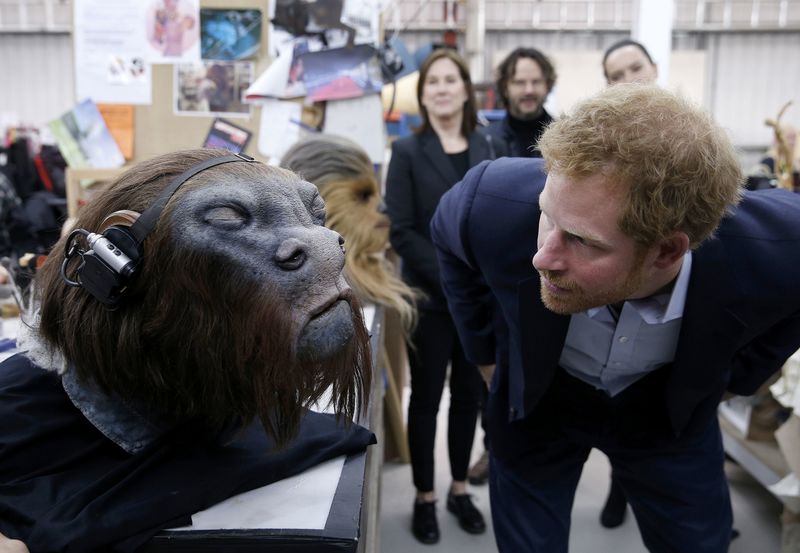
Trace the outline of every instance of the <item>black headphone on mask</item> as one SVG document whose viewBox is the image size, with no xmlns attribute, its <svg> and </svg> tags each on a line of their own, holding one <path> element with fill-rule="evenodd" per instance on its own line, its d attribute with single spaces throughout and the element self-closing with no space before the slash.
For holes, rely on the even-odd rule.
<svg viewBox="0 0 800 553">
<path fill-rule="evenodd" d="M 103 304 L 113 308 L 119 304 L 127 287 L 137 275 L 143 256 L 143 242 L 153 230 L 170 198 L 188 179 L 207 169 L 221 164 L 239 161 L 254 162 L 254 158 L 240 154 L 212 158 L 192 166 L 172 180 L 149 207 L 129 225 L 113 224 L 98 235 L 80 228 L 73 230 L 66 241 L 64 259 L 61 266 L 61 277 L 68 286 L 82 287 Z M 107 221 L 126 221 L 126 213 L 136 215 L 132 212 L 118 212 L 108 217 Z M 77 257 L 80 261 L 71 278 L 67 276 L 68 264 Z"/>
</svg>

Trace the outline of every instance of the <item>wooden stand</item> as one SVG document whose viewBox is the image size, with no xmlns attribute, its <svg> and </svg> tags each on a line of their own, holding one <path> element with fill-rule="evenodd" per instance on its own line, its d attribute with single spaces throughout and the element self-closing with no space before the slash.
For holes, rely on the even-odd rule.
<svg viewBox="0 0 800 553">
<path fill-rule="evenodd" d="M 89 192 L 92 188 L 105 186 L 128 168 L 122 167 L 120 168 L 101 169 L 91 168 L 66 168 L 66 193 L 68 213 L 68 217 L 72 218 L 76 217 L 81 206 L 88 198 Z M 89 180 L 93 181 L 87 186 L 82 186 L 81 181 Z"/>
<path fill-rule="evenodd" d="M 402 394 L 408 370 L 408 361 L 406 344 L 399 317 L 393 310 L 387 309 L 385 313 L 385 327 L 381 363 L 384 368 L 386 383 L 384 399 L 385 427 L 386 431 L 385 460 L 397 460 L 402 463 L 410 463 L 410 457 L 404 420 L 402 404 Z"/>
</svg>

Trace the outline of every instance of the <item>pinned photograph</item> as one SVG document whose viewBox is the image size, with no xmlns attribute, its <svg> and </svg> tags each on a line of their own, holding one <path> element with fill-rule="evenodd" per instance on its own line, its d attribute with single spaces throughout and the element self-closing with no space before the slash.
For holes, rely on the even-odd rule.
<svg viewBox="0 0 800 553">
<path fill-rule="evenodd" d="M 253 77 L 253 62 L 204 61 L 198 64 L 179 64 L 175 66 L 175 112 L 180 115 L 197 115 L 224 114 L 228 116 L 247 117 L 250 113 L 250 106 L 243 101 L 244 93 L 251 84 Z"/>
<path fill-rule="evenodd" d="M 149 65 L 145 63 L 144 59 L 138 56 L 132 57 L 127 57 L 116 55 L 109 55 L 106 69 L 108 82 L 114 84 L 126 85 L 133 82 L 140 82 L 150 78 L 147 74 L 149 70 Z"/>
<path fill-rule="evenodd" d="M 368 45 L 356 45 L 358 46 L 324 50 L 316 52 L 308 52 L 295 57 L 302 62 L 302 78 L 309 100 L 316 101 L 343 99 L 359 97 L 369 93 L 379 93 L 382 88 L 382 73 L 373 47 Z"/>
<path fill-rule="evenodd" d="M 196 0 L 154 0 L 150 5 L 147 11 L 147 40 L 155 55 L 167 59 L 199 59 L 199 7 Z"/>
<path fill-rule="evenodd" d="M 95 103 L 91 99 L 86 99 L 64 114 L 59 118 L 49 123 L 49 127 L 55 138 L 59 148 L 69 167 L 78 168 L 90 167 L 95 168 L 108 168 L 119 167 L 124 164 L 125 159 Z"/>
<path fill-rule="evenodd" d="M 241 153 L 245 148 L 251 136 L 251 132 L 222 119 L 218 118 L 214 120 L 202 147 L 217 149 L 224 149 L 236 153 Z"/>
<path fill-rule="evenodd" d="M 236 60 L 252 58 L 256 56 L 259 50 L 262 30 L 262 11 L 255 9 L 238 9 L 232 10 L 203 8 L 200 12 L 201 54 L 202 59 L 223 60 Z"/>
</svg>

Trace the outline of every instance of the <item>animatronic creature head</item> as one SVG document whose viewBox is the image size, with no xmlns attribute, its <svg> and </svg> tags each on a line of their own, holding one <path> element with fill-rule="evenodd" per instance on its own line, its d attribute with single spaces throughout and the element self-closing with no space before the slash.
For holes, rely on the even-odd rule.
<svg viewBox="0 0 800 553">
<path fill-rule="evenodd" d="M 384 256 L 389 244 L 389 222 L 369 157 L 356 143 L 342 137 L 331 135 L 315 135 L 293 145 L 283 158 L 280 165 L 297 173 L 307 180 L 316 184 L 326 203 L 328 214 L 326 225 L 343 236 L 347 240 L 346 274 L 358 294 L 363 299 L 394 308 L 399 314 L 406 330 L 412 326 L 415 318 L 414 293 L 394 272 Z"/>
<path fill-rule="evenodd" d="M 110 310 L 82 287 L 68 287 L 59 272 L 68 238 L 60 240 L 37 277 L 42 296 L 40 337 L 64 358 L 80 379 L 93 381 L 102 391 L 137 402 L 160 416 L 180 421 L 190 418 L 204 420 L 213 430 L 259 417 L 268 433 L 282 446 L 295 434 L 303 409 L 331 388 L 334 410 L 348 420 L 365 404 L 370 377 L 370 353 L 360 307 L 343 277 L 344 255 L 342 237 L 324 227 L 325 205 L 315 186 L 288 171 L 255 162 L 233 162 L 208 168 L 187 179 L 168 200 L 152 232 L 144 239 L 142 257 L 116 308 Z M 218 150 L 192 150 L 159 156 L 126 172 L 82 210 L 74 228 L 101 233 L 109 224 L 108 215 L 121 210 L 145 211 L 177 175 L 221 154 Z M 65 279 L 76 279 L 77 262 L 66 266 Z"/>
</svg>

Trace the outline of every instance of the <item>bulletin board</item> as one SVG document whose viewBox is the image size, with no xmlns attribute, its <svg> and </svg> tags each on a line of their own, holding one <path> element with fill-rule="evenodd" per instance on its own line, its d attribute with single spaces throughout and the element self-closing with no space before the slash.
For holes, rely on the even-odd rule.
<svg viewBox="0 0 800 553">
<path fill-rule="evenodd" d="M 176 115 L 173 106 L 173 77 L 174 69 L 172 64 L 152 65 L 152 105 L 139 105 L 135 107 L 135 133 L 133 159 L 128 164 L 134 163 L 171 151 L 201 147 L 214 120 L 213 116 L 194 116 Z M 267 68 L 270 62 L 268 55 L 268 32 L 269 24 L 268 4 L 262 0 L 201 0 L 200 4 L 201 8 L 233 9 L 259 9 L 262 13 L 262 32 L 260 48 L 258 54 L 254 59 L 255 69 L 253 76 L 257 76 Z M 232 119 L 231 122 L 251 132 L 254 137 L 258 135 L 261 107 L 253 103 L 249 117 Z M 244 153 L 261 160 L 267 161 L 258 153 L 255 137 L 248 143 Z"/>
</svg>

